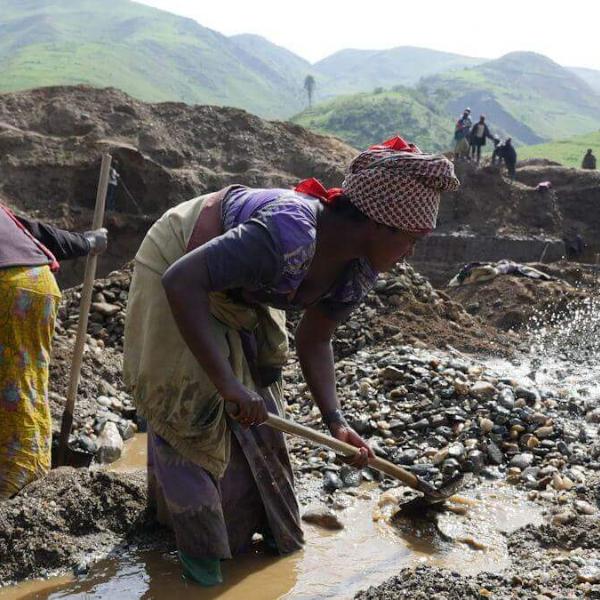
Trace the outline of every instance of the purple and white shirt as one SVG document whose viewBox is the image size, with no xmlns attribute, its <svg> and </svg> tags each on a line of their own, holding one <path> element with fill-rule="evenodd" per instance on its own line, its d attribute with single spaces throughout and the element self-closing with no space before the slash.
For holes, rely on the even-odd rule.
<svg viewBox="0 0 600 600">
<path fill-rule="evenodd" d="M 243 289 L 254 301 L 268 304 L 281 309 L 306 308 L 294 303 L 293 298 L 307 274 L 316 250 L 319 201 L 312 197 L 293 191 L 279 188 L 261 189 L 234 187 L 223 200 L 221 216 L 224 234 L 206 243 L 207 263 L 213 290 Z M 330 313 L 337 315 L 348 312 L 360 302 L 376 282 L 377 274 L 366 259 L 362 258 L 350 262 L 342 275 L 317 302 Z"/>
</svg>

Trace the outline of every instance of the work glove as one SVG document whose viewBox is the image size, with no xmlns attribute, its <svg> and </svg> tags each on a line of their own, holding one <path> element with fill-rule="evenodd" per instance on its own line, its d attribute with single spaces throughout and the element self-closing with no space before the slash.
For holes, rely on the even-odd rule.
<svg viewBox="0 0 600 600">
<path fill-rule="evenodd" d="M 94 256 L 103 253 L 107 248 L 108 241 L 107 238 L 107 228 L 101 228 L 99 229 L 87 231 L 83 234 L 85 238 L 89 243 L 90 247 L 90 255 Z"/>
</svg>

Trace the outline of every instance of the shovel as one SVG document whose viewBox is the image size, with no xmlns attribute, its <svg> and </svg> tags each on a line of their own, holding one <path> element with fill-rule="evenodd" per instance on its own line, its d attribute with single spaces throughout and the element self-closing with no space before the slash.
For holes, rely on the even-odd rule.
<svg viewBox="0 0 600 600">
<path fill-rule="evenodd" d="M 438 505 L 450 499 L 462 484 L 462 475 L 452 479 L 439 489 L 412 473 L 385 459 L 376 456 L 368 458 L 368 466 L 400 481 L 410 488 L 424 495 L 410 500 L 407 504 L 403 505 L 403 509 L 413 510 Z M 263 424 L 285 433 L 291 434 L 327 447 L 346 458 L 352 458 L 358 454 L 359 450 L 354 446 L 336 439 L 328 435 L 279 416 L 269 413 L 268 417 Z M 239 410 L 235 403 L 228 402 L 225 407 L 229 415 L 235 416 Z"/>
<path fill-rule="evenodd" d="M 93 457 L 91 453 L 71 448 L 68 443 L 72 427 L 76 397 L 79 383 L 86 337 L 88 320 L 96 271 L 97 256 L 87 256 L 83 286 L 81 294 L 79 318 L 73 354 L 66 404 L 62 419 L 59 441 L 52 459 L 52 467 L 65 466 L 83 467 L 89 466 Z M 106 194 L 112 157 L 108 154 L 103 154 L 95 207 L 92 229 L 98 229 L 102 227 L 104 216 Z"/>
</svg>

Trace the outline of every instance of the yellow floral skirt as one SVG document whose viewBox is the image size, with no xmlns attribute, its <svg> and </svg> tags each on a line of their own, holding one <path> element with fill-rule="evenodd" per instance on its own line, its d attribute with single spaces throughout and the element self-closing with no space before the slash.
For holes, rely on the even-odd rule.
<svg viewBox="0 0 600 600">
<path fill-rule="evenodd" d="M 12 267 L 0 269 L 0 500 L 10 498 L 27 484 L 47 473 L 50 467 L 52 426 L 47 394 L 48 390 L 49 362 L 56 315 L 61 295 L 54 277 L 48 266 L 32 267 Z"/>
</svg>

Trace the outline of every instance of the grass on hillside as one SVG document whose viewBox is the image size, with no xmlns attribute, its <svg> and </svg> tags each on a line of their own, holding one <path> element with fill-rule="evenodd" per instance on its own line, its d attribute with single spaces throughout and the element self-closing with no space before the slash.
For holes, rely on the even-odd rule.
<svg viewBox="0 0 600 600">
<path fill-rule="evenodd" d="M 399 87 L 397 91 L 382 91 L 370 94 L 365 93 L 341 97 L 331 101 L 318 104 L 294 117 L 293 122 L 327 135 L 334 135 L 359 149 L 364 149 L 371 145 L 398 134 L 420 146 L 423 150 L 432 152 L 448 150 L 452 144 L 453 123 L 451 118 L 434 110 L 420 99 L 414 90 Z"/>
<path fill-rule="evenodd" d="M 581 135 L 598 127 L 600 120 L 600 107 L 593 95 L 581 93 L 582 89 L 571 89 L 571 74 L 557 65 L 548 64 L 542 59 L 525 57 L 521 62 L 512 62 L 501 59 L 470 68 L 451 71 L 425 79 L 419 87 L 438 103 L 444 103 L 460 97 L 481 96 L 492 103 L 497 101 L 499 109 L 505 111 L 507 118 L 523 123 L 542 139 L 553 139 Z M 519 138 L 515 131 L 510 131 L 513 138 Z M 476 113 L 478 107 L 472 106 Z M 508 120 L 505 125 L 510 128 Z"/>
<path fill-rule="evenodd" d="M 564 140 L 558 140 L 543 144 L 522 147 L 518 149 L 518 156 L 519 160 L 531 158 L 543 158 L 555 161 L 570 167 L 580 167 L 584 155 L 588 148 L 592 148 L 600 163 L 600 131 L 591 133 Z"/>
</svg>

